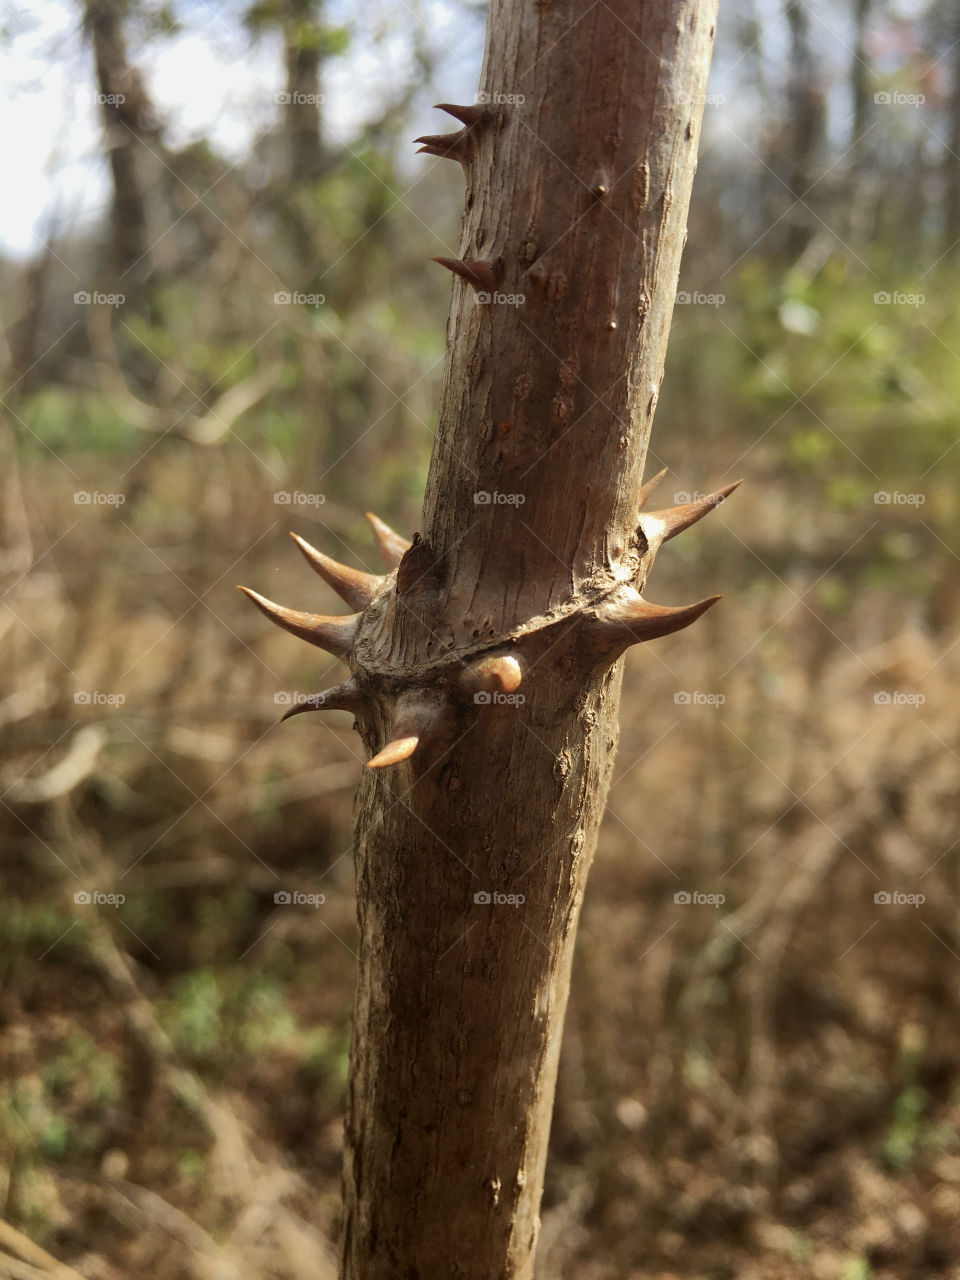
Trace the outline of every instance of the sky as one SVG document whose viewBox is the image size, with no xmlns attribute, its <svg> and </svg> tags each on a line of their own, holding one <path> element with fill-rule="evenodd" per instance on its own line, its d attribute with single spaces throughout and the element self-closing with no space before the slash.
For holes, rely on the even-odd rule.
<svg viewBox="0 0 960 1280">
<path fill-rule="evenodd" d="M 6 198 L 0 202 L 0 254 L 22 260 L 40 247 L 51 227 L 93 223 L 109 205 L 109 179 L 101 147 L 99 114 L 91 54 L 81 31 L 80 0 L 33 0 L 29 10 L 11 0 L 0 0 L 0 171 L 7 177 Z M 182 26 L 176 35 L 137 48 L 131 32 L 130 55 L 140 69 L 164 126 L 166 143 L 175 149 L 204 136 L 228 159 L 240 159 L 259 133 L 275 124 L 280 110 L 274 96 L 283 89 L 283 56 L 277 34 L 254 43 L 241 22 L 246 0 L 184 0 L 175 7 Z M 464 101 L 477 85 L 482 53 L 482 24 L 453 0 L 425 0 L 416 12 L 412 0 L 364 0 L 362 28 L 353 0 L 326 0 L 329 21 L 349 23 L 354 36 L 347 56 L 333 59 L 325 82 L 324 127 L 331 141 L 355 138 L 364 120 L 377 118 L 411 76 L 410 31 L 417 20 L 429 23 L 431 47 L 437 59 L 438 100 Z M 744 7 L 731 5 L 714 61 L 704 129 L 704 147 L 723 144 L 723 134 L 750 136 L 757 126 L 757 107 L 744 80 L 748 54 L 738 47 L 734 28 Z M 850 110 L 845 84 L 852 37 L 847 9 L 811 3 L 809 11 L 826 85 L 832 85 L 831 113 L 843 133 Z M 921 0 L 898 0 L 898 20 L 889 19 L 882 28 L 891 49 L 880 43 L 872 52 L 879 72 L 903 62 L 912 13 Z M 765 60 L 774 67 L 782 66 L 786 35 L 780 0 L 760 0 Z M 421 133 L 439 127 L 425 100 Z"/>
<path fill-rule="evenodd" d="M 0 254 L 21 259 L 38 249 L 52 225 L 94 222 L 109 204 L 109 180 L 100 145 L 100 125 L 92 58 L 82 35 L 79 4 L 61 0 L 35 0 L 28 11 L 5 3 L 0 8 L 3 35 L 0 44 L 0 170 L 7 178 L 6 198 L 0 202 Z M 128 51 L 142 73 L 165 128 L 165 140 L 175 149 L 204 136 L 227 158 L 240 158 L 258 134 L 278 120 L 275 95 L 283 89 L 283 56 L 278 36 L 272 35 L 254 44 L 239 22 L 240 5 L 187 3 L 177 7 L 183 28 L 176 36 Z M 348 56 L 333 63 L 325 89 L 324 127 L 333 138 L 354 136 L 365 118 L 375 118 L 393 95 L 397 79 L 410 78 L 408 33 L 414 14 L 406 5 L 365 1 L 365 30 L 378 26 L 380 37 L 375 46 L 371 37 L 357 37 Z M 431 36 L 441 57 L 478 68 L 482 49 L 472 31 L 469 49 L 464 45 L 462 12 L 455 5 L 430 5 Z"/>
</svg>

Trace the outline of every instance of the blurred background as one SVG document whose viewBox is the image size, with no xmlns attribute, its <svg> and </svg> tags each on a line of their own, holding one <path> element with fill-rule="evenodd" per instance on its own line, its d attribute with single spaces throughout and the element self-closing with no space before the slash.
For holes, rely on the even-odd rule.
<svg viewBox="0 0 960 1280">
<path fill-rule="evenodd" d="M 408 537 L 417 526 L 439 392 L 450 277 L 426 259 L 456 253 L 463 180 L 456 165 L 413 154 L 412 137 L 445 128 L 431 103 L 472 101 L 482 58 L 484 5 L 314 0 L 164 4 L 151 0 L 40 0 L 30 8 L 0 5 L 3 344 L 0 350 L 0 819 L 3 889 L 0 905 L 0 1276 L 241 1280 L 334 1276 L 341 1134 L 356 956 L 350 840 L 360 744 L 343 713 L 275 723 L 291 699 L 339 680 L 336 663 L 271 628 L 234 590 L 242 581 L 295 608 L 344 611 L 289 543 L 289 529 L 356 567 L 379 569 L 363 511 L 373 509 Z M 628 654 L 616 780 L 583 913 L 560 1075 L 538 1264 L 542 1280 L 960 1277 L 960 973 L 958 804 L 960 264 L 960 4 L 955 0 L 724 0 L 677 309 L 647 473 L 668 465 L 663 503 L 745 477 L 734 499 L 659 556 L 650 596 L 668 604 L 726 593 L 698 627 Z"/>
</svg>

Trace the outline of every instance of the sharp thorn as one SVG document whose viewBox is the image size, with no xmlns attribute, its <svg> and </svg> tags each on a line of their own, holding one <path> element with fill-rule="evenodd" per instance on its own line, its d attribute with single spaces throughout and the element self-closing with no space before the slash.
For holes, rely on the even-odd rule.
<svg viewBox="0 0 960 1280">
<path fill-rule="evenodd" d="M 669 469 L 664 468 L 644 483 L 639 492 L 638 499 L 638 510 L 643 508 L 645 504 L 657 486 L 667 473 Z"/>
<path fill-rule="evenodd" d="M 409 758 L 424 744 L 428 737 L 435 734 L 441 718 L 441 707 L 437 695 L 422 689 L 411 689 L 400 695 L 389 739 L 382 749 L 367 762 L 368 768 L 382 768 L 398 763 Z"/>
<path fill-rule="evenodd" d="M 367 762 L 367 768 L 381 768 L 402 762 L 414 754 L 419 744 L 419 736 L 409 736 L 395 739 L 386 744 L 378 753 Z"/>
<path fill-rule="evenodd" d="M 240 586 L 240 590 L 257 605 L 267 618 L 285 630 L 341 658 L 346 657 L 352 649 L 356 636 L 359 614 L 342 617 L 330 617 L 291 610 L 277 604 L 246 587 Z"/>
<path fill-rule="evenodd" d="M 603 634 L 613 637 L 620 636 L 627 644 L 644 642 L 666 636 L 685 628 L 697 620 L 722 597 L 715 595 L 688 606 L 673 607 L 657 605 L 647 601 L 629 587 L 599 607 L 596 614 L 596 622 Z"/>
<path fill-rule="evenodd" d="M 345 566 L 325 555 L 294 532 L 291 536 L 309 564 L 321 578 L 329 584 L 351 608 L 362 611 L 368 606 L 384 582 L 384 577 L 367 573 Z"/>
<path fill-rule="evenodd" d="M 496 275 L 490 263 L 482 260 L 463 260 L 437 257 L 430 260 L 443 266 L 472 285 L 476 289 L 487 291 L 495 291 L 498 282 Z"/>
<path fill-rule="evenodd" d="M 705 496 L 693 502 L 664 510 L 647 513 L 649 517 L 662 522 L 665 526 L 664 541 L 669 540 L 698 521 L 720 504 L 741 484 L 739 480 L 716 492 Z"/>
<path fill-rule="evenodd" d="M 366 517 L 371 526 L 376 543 L 381 554 L 390 569 L 394 569 L 398 567 L 404 555 L 412 544 L 409 540 L 404 539 L 373 513 L 367 512 Z"/>
<path fill-rule="evenodd" d="M 299 701 L 288 709 L 281 718 L 281 723 L 294 716 L 308 711 L 331 710 L 341 710 L 355 713 L 360 711 L 365 704 L 365 699 L 356 681 L 352 677 L 346 681 L 325 691 Z"/>
<path fill-rule="evenodd" d="M 514 692 L 522 683 L 523 671 L 520 661 L 514 654 L 487 655 L 474 660 L 466 665 L 460 675 L 460 687 L 469 694 L 494 693 L 508 694 Z"/>
<path fill-rule="evenodd" d="M 435 104 L 436 109 L 440 109 L 454 117 L 469 129 L 480 123 L 486 118 L 488 113 L 486 107 L 479 105 L 461 105 L 445 103 Z"/>
<path fill-rule="evenodd" d="M 416 154 L 425 153 L 442 158 L 450 158 L 465 163 L 469 157 L 469 144 L 467 140 L 467 130 L 461 130 L 456 133 L 447 135 L 425 135 L 413 141 L 424 144 Z"/>
</svg>

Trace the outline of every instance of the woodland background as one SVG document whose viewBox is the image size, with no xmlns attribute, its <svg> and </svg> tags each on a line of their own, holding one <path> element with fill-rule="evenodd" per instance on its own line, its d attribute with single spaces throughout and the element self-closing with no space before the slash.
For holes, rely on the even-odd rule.
<svg viewBox="0 0 960 1280">
<path fill-rule="evenodd" d="M 0 360 L 0 819 L 3 891 L 0 907 L 0 1276 L 80 1275 L 90 1280 L 289 1280 L 335 1274 L 341 1128 L 355 968 L 350 806 L 362 759 L 347 715 L 305 716 L 276 729 L 285 699 L 334 683 L 338 665 L 273 629 L 234 590 L 240 580 L 295 608 L 344 611 L 289 543 L 288 529 L 359 568 L 380 568 L 362 512 L 372 508 L 408 537 L 416 529 L 438 400 L 450 279 L 429 257 L 456 255 L 463 182 L 456 165 L 413 154 L 412 137 L 444 128 L 431 103 L 474 98 L 486 15 L 480 5 L 269 0 L 257 5 L 89 0 L 28 13 L 5 7 L 0 45 L 28 69 L 6 86 L 28 125 L 36 59 L 66 78 L 65 129 L 80 94 L 101 113 L 97 144 L 52 165 L 80 165 L 104 200 L 81 217 L 70 198 L 51 200 L 36 250 L 0 260 L 5 325 Z M 735 498 L 659 556 L 652 598 L 675 605 L 723 590 L 726 600 L 689 632 L 629 651 L 616 778 L 583 915 L 560 1076 L 538 1265 L 542 1280 L 960 1277 L 960 972 L 958 808 L 960 265 L 960 3 L 899 0 L 724 1 L 670 352 L 647 473 L 669 465 L 663 502 L 744 476 Z M 187 40 L 228 61 L 242 47 L 263 74 L 246 94 L 239 144 L 158 102 L 159 66 L 186 56 Z M 325 896 L 321 906 L 277 900 L 295 893 Z M 205 86 L 183 79 L 181 106 Z"/>
</svg>

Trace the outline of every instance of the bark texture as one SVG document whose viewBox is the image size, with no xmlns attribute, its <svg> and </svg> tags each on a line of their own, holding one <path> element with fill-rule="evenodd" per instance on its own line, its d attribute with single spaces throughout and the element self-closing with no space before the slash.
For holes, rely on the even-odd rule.
<svg viewBox="0 0 960 1280">
<path fill-rule="evenodd" d="M 466 177 L 466 209 L 454 285 L 442 404 L 420 531 L 411 545 L 375 521 L 377 539 L 395 572 L 367 584 L 308 548 L 303 553 L 359 612 L 339 623 L 256 601 L 275 622 L 347 658 L 351 679 L 311 705 L 352 709 L 371 758 L 359 792 L 356 852 L 360 966 L 346 1132 L 342 1274 L 345 1280 L 530 1280 L 555 1082 L 577 919 L 606 797 L 616 743 L 622 653 L 629 644 L 678 631 L 714 601 L 674 611 L 647 604 L 639 595 L 659 546 L 725 496 L 677 511 L 641 515 L 643 459 L 661 381 L 694 169 L 717 6 L 685 0 L 532 3 L 494 0 L 477 106 L 448 108 L 463 128 L 422 139 L 426 153 L 459 161 Z"/>
<path fill-rule="evenodd" d="M 351 1280 L 528 1277 L 532 1268 L 556 1074 L 577 919 L 606 796 L 617 738 L 620 662 L 584 625 L 592 607 L 622 581 L 635 583 L 649 552 L 637 534 L 638 493 L 650 426 L 659 393 L 685 230 L 715 18 L 715 5 L 684 2 L 539 5 L 505 0 L 492 6 L 481 90 L 487 108 L 464 140 L 466 203 L 460 259 L 487 261 L 497 283 L 480 291 L 459 277 L 454 285 L 444 388 L 423 516 L 424 557 L 413 590 L 389 599 L 385 620 L 359 648 L 363 667 L 403 686 L 440 687 L 476 655 L 509 647 L 524 658 L 523 703 L 467 703 L 431 744 L 395 771 L 368 771 L 358 799 L 357 866 L 361 958 L 347 1127 L 343 1275 Z M 371 751 L 390 736 L 389 710 L 363 726 Z M 481 899 L 496 894 L 525 898 L 521 906 Z M 494 298 L 522 294 L 521 306 Z"/>
</svg>

